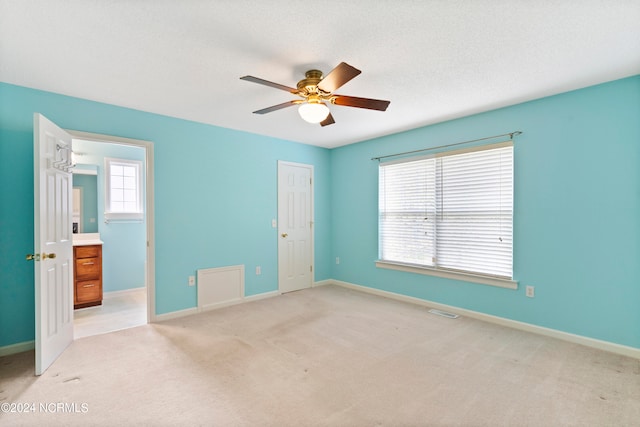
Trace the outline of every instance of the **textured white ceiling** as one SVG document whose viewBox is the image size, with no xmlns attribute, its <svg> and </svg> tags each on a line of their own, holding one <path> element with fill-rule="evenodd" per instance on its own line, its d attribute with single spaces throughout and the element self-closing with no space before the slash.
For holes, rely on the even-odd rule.
<svg viewBox="0 0 640 427">
<path fill-rule="evenodd" d="M 259 134 L 326 147 L 335 147 L 640 73 L 640 0 L 350 0 L 346 1 L 242 0 L 136 0 L 0 0 L 0 81 Z M 293 87 L 309 68 L 318 68 L 326 73 L 343 60 L 363 72 L 339 90 L 340 94 L 391 100 L 386 113 L 331 105 L 336 124 L 324 128 L 301 121 L 295 107 L 260 116 L 250 112 L 293 99 L 289 93 L 238 79 L 248 74 Z"/>
</svg>

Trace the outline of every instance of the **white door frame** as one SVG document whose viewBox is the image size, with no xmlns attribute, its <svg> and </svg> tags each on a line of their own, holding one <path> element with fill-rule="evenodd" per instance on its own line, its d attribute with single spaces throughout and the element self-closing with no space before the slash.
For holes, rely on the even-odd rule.
<svg viewBox="0 0 640 427">
<path fill-rule="evenodd" d="M 154 167 L 153 142 L 107 135 L 71 130 L 65 130 L 75 139 L 83 139 L 97 142 L 110 143 L 139 147 L 145 149 L 145 173 L 146 193 L 145 202 L 147 249 L 145 278 L 147 294 L 147 324 L 156 321 L 155 298 L 155 261 L 154 206 Z"/>
<path fill-rule="evenodd" d="M 315 274 L 314 238 L 315 234 L 314 195 L 314 189 L 315 185 L 314 178 L 314 165 L 286 161 L 278 160 L 276 176 L 279 177 L 279 174 L 281 165 L 300 167 L 309 169 L 311 178 L 310 193 L 310 220 L 311 224 L 310 231 L 310 262 L 311 266 L 310 279 L 310 287 L 313 287 Z M 279 246 L 281 241 L 280 234 L 280 229 L 279 212 L 280 208 L 279 203 L 280 198 L 279 183 L 277 178 L 278 216 L 278 230 L 277 234 L 278 250 L 278 291 L 281 295 L 283 293 L 281 280 L 280 279 L 280 253 Z"/>
</svg>

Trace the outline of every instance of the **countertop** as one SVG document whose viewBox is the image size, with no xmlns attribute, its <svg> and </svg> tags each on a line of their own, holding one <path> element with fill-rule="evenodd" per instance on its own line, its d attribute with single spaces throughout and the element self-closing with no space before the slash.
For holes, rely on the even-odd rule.
<svg viewBox="0 0 640 427">
<path fill-rule="evenodd" d="M 73 234 L 73 246 L 101 245 L 105 242 L 100 240 L 100 233 L 83 233 L 81 234 Z"/>
</svg>

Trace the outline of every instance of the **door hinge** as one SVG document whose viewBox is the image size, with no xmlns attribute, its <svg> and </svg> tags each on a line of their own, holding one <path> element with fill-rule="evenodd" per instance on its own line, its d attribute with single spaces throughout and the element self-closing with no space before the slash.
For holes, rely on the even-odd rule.
<svg viewBox="0 0 640 427">
<path fill-rule="evenodd" d="M 310 266 L 310 272 L 313 272 L 313 266 Z"/>
</svg>

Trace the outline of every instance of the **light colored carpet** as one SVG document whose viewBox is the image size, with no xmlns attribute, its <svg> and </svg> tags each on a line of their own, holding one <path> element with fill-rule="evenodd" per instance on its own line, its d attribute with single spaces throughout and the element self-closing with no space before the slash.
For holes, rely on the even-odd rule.
<svg viewBox="0 0 640 427">
<path fill-rule="evenodd" d="M 35 414 L 0 414 L 0 425 L 67 426 L 543 426 L 640 426 L 640 360 L 625 357 L 464 317 L 453 320 L 430 314 L 425 308 L 333 286 L 325 286 L 170 321 L 76 340 L 42 377 L 33 377 L 33 352 L 0 358 L 0 402 L 36 403 Z M 77 413 L 45 413 L 37 405 L 58 402 L 77 404 Z"/>
</svg>

